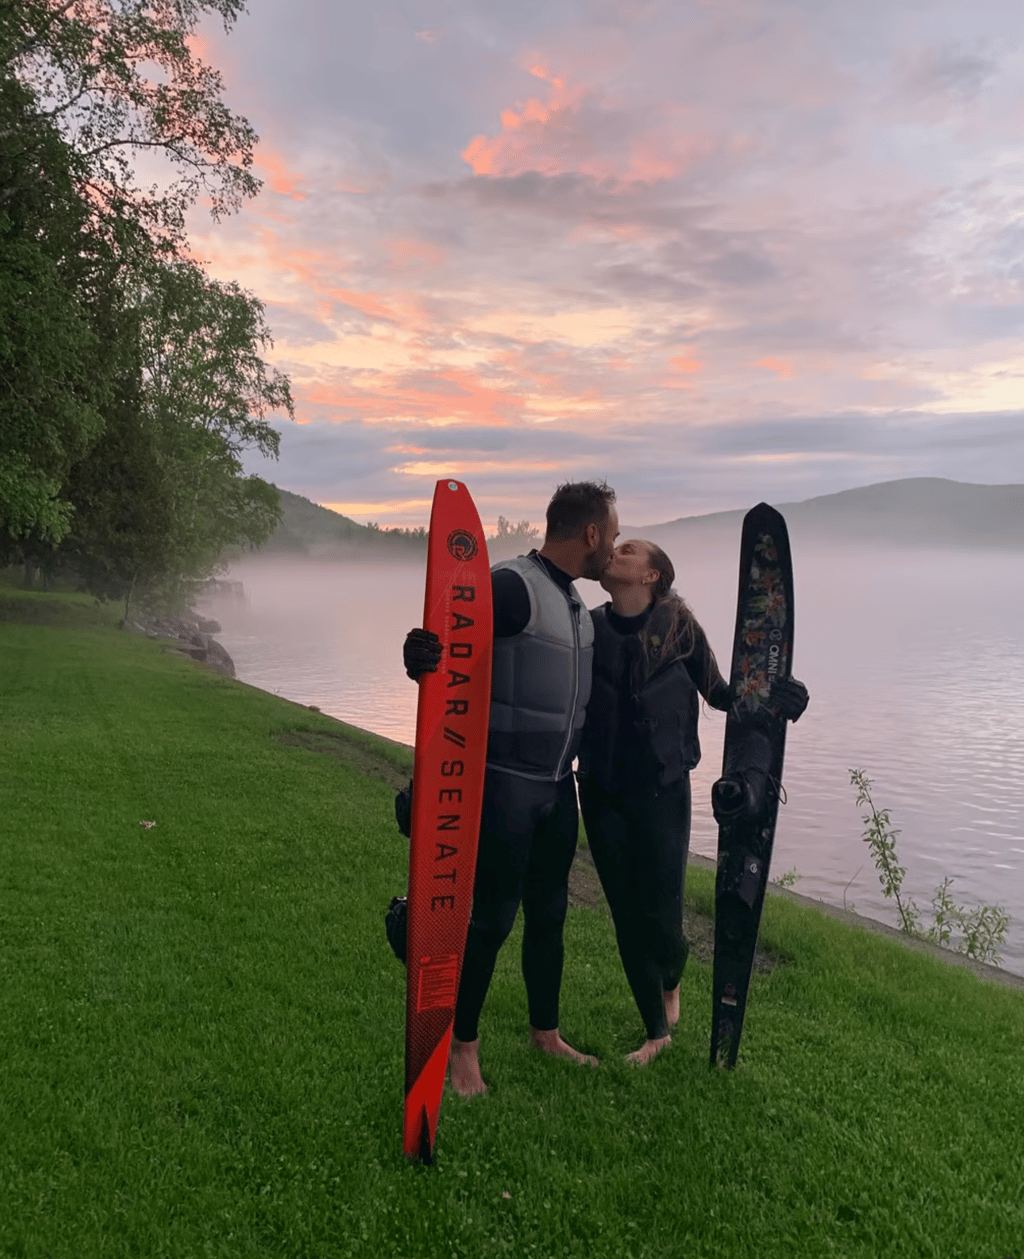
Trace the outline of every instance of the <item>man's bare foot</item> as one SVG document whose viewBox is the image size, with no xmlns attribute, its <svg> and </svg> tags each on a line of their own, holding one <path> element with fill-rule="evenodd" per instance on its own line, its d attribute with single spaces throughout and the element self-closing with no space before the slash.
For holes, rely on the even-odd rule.
<svg viewBox="0 0 1024 1259">
<path fill-rule="evenodd" d="M 482 1077 L 479 1064 L 479 1038 L 470 1042 L 462 1042 L 453 1036 L 451 1044 L 449 1065 L 451 1086 L 456 1093 L 467 1098 L 479 1094 L 486 1094 L 487 1087 Z"/>
<path fill-rule="evenodd" d="M 530 1038 L 533 1045 L 544 1052 L 554 1056 L 566 1056 L 581 1065 L 599 1066 L 599 1061 L 596 1057 L 584 1054 L 571 1046 L 562 1039 L 557 1028 L 552 1030 L 541 1031 L 530 1027 Z"/>
<path fill-rule="evenodd" d="M 663 999 L 665 1014 L 669 1026 L 674 1026 L 678 1024 L 680 1016 L 680 985 L 677 984 L 673 990 L 667 990 L 663 992 Z"/>
<path fill-rule="evenodd" d="M 641 1048 L 627 1055 L 626 1062 L 636 1066 L 645 1066 L 664 1049 L 671 1045 L 671 1036 L 667 1034 L 664 1038 L 648 1039 Z"/>
</svg>

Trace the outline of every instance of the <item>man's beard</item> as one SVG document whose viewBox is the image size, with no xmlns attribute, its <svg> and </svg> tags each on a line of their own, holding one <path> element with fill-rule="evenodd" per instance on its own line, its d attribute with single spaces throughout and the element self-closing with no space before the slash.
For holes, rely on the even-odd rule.
<svg viewBox="0 0 1024 1259">
<path fill-rule="evenodd" d="M 581 578 L 592 580 L 599 581 L 604 569 L 607 565 L 607 561 L 602 563 L 597 553 L 585 557 Z"/>
</svg>

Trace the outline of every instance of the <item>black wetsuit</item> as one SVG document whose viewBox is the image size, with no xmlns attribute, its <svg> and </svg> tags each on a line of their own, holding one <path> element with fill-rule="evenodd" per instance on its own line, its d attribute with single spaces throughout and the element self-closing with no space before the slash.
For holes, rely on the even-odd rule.
<svg viewBox="0 0 1024 1259">
<path fill-rule="evenodd" d="M 658 659 L 659 640 L 652 632 L 646 651 L 639 635 L 655 606 L 634 618 L 619 617 L 608 603 L 595 611 L 594 686 L 580 756 L 580 801 L 589 844 L 613 917 L 622 964 L 650 1040 L 668 1035 L 662 994 L 677 987 L 690 949 L 682 931 L 683 894 L 690 833 L 691 804 L 689 772 L 701 758 L 697 736 L 698 694 L 719 710 L 729 708 L 729 688 L 714 664 L 704 633 L 698 626 L 692 652 L 681 660 L 677 652 Z"/>
<path fill-rule="evenodd" d="M 556 782 L 532 780 L 487 766 L 472 911 L 455 1014 L 454 1036 L 463 1042 L 478 1039 L 478 1021 L 500 948 L 511 931 L 520 903 L 524 912 L 522 963 L 531 1027 L 543 1031 L 556 1029 L 563 962 L 563 931 L 568 901 L 568 876 L 577 844 L 579 810 L 571 771 Z M 530 597 L 524 580 L 513 570 L 499 569 L 492 574 L 495 637 L 512 637 L 524 631 L 531 617 Z M 573 579 L 543 557 L 539 557 L 553 580 L 567 592 Z"/>
</svg>

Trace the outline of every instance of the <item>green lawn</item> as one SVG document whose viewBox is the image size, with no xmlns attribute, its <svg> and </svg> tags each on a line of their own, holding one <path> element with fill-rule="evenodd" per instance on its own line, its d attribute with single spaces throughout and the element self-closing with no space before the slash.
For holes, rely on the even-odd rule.
<svg viewBox="0 0 1024 1259">
<path fill-rule="evenodd" d="M 1024 996 L 770 896 L 761 941 L 788 964 L 754 980 L 738 1070 L 709 1071 L 710 968 L 693 963 L 683 979 L 683 1016 L 673 1047 L 644 1072 L 626 1068 L 621 1057 L 643 1037 L 605 917 L 583 908 L 569 911 L 562 1030 L 603 1059 L 596 1072 L 545 1059 L 528 1048 L 517 935 L 503 951 L 481 1025 L 488 1098 L 443 1102 L 435 1167 L 406 1164 L 401 1149 L 404 972 L 386 947 L 381 916 L 391 895 L 404 887 L 407 849 L 393 822 L 391 785 L 409 770 L 405 754 L 316 714 L 162 654 L 155 643 L 121 634 L 88 599 L 0 591 L 0 1255 L 79 1259 L 95 1256 L 585 1256 L 631 1259 L 648 1256 L 1024 1257 L 1024 1141 Z M 690 870 L 690 900 L 711 907 L 711 876 Z"/>
</svg>

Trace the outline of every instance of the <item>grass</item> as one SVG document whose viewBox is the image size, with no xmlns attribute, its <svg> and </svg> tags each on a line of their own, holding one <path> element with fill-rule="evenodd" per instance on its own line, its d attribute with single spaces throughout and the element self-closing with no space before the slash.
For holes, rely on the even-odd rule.
<svg viewBox="0 0 1024 1259">
<path fill-rule="evenodd" d="M 583 1256 L 617 1259 L 663 1256 L 1024 1257 L 1024 1159 L 1017 1118 L 1024 1089 L 1023 996 L 773 896 L 767 902 L 761 941 L 788 964 L 755 978 L 737 1071 L 709 1071 L 710 967 L 693 964 L 683 978 L 683 1017 L 672 1047 L 646 1071 L 627 1070 L 621 1057 L 643 1037 L 605 916 L 582 908 L 569 911 L 562 1030 L 603 1059 L 596 1072 L 545 1059 L 528 1049 L 517 933 L 503 951 L 484 1013 L 482 1061 L 492 1094 L 468 1104 L 445 1097 L 434 1168 L 405 1163 L 400 1150 L 404 973 L 384 943 L 383 909 L 404 883 L 407 849 L 394 824 L 388 770 L 400 781 L 409 766 L 400 749 L 161 653 L 157 644 L 119 633 L 88 600 L 5 592 L 0 640 L 0 1256 L 47 1259 L 135 1256 Z M 691 868 L 687 890 L 694 908 L 712 908 L 712 876 Z"/>
</svg>

